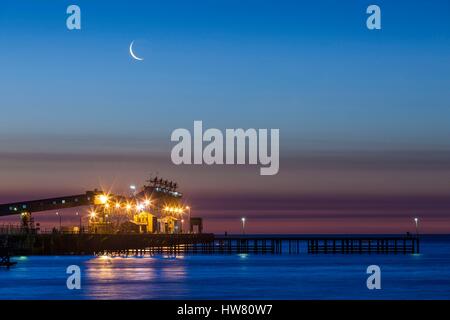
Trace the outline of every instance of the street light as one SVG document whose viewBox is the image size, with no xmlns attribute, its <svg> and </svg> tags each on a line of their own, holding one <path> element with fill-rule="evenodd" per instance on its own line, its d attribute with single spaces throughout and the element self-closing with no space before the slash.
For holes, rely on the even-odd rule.
<svg viewBox="0 0 450 320">
<path fill-rule="evenodd" d="M 101 204 L 107 204 L 107 203 L 109 199 L 108 195 L 104 194 L 103 194 L 99 196 L 99 200 Z"/>
<path fill-rule="evenodd" d="M 183 229 L 184 223 L 184 219 L 181 219 L 181 233 L 183 233 L 184 227 Z"/>
<path fill-rule="evenodd" d="M 416 234 L 418 237 L 419 233 L 419 224 L 418 226 L 419 222 L 419 220 L 416 216 L 414 219 L 416 231 Z"/>
<path fill-rule="evenodd" d="M 62 221 L 62 215 L 59 214 L 59 212 L 56 212 L 56 215 L 59 216 L 59 229 L 61 233 Z"/>
<path fill-rule="evenodd" d="M 188 209 L 188 227 L 189 229 L 188 230 L 190 234 L 191 230 L 191 210 L 190 206 L 186 206 L 187 207 L 185 207 L 187 211 Z"/>
<path fill-rule="evenodd" d="M 245 233 L 245 226 L 246 218 L 244 217 L 241 218 L 242 224 L 242 231 L 244 235 Z"/>
<path fill-rule="evenodd" d="M 130 185 L 130 187 L 129 187 L 132 191 L 132 195 L 135 196 L 136 190 L 136 186 L 134 185 Z"/>
<path fill-rule="evenodd" d="M 82 224 L 82 219 L 81 214 L 80 216 L 78 210 L 76 213 L 76 216 L 79 216 L 79 231 L 81 234 Z"/>
</svg>

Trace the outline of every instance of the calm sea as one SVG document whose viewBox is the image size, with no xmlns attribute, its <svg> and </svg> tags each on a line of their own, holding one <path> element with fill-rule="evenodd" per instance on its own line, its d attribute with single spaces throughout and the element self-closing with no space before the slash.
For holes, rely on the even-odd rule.
<svg viewBox="0 0 450 320">
<path fill-rule="evenodd" d="M 194 255 L 138 257 L 48 256 L 16 257 L 17 265 L 8 270 L 4 267 L 0 267 L 0 299 L 450 299 L 450 236 L 424 236 L 421 242 L 421 254 L 397 255 L 358 254 L 348 255 L 309 255 L 305 253 L 293 255 L 286 254 L 278 255 L 244 254 L 222 255 Z M 78 290 L 68 290 L 66 286 L 66 268 L 70 265 L 79 265 L 82 273 L 82 288 Z M 374 264 L 381 267 L 381 290 L 368 290 L 366 286 L 366 267 Z"/>
</svg>

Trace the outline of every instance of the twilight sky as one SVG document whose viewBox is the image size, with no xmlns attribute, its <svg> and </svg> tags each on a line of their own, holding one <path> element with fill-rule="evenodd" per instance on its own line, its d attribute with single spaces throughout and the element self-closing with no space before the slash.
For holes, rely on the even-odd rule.
<svg viewBox="0 0 450 320">
<path fill-rule="evenodd" d="M 151 172 L 179 182 L 196 215 L 204 217 L 207 232 L 240 232 L 240 217 L 246 215 L 248 232 L 404 232 L 413 229 L 412 217 L 419 215 L 423 232 L 450 232 L 450 9 L 450 4 L 447 0 L 415 1 L 159 1 L 4 1 L 0 11 L 0 202 L 5 202 L 79 193 L 101 186 L 121 192 L 131 183 L 142 184 Z M 170 133 L 177 128 L 192 128 L 194 120 L 202 120 L 205 128 L 280 128 L 280 173 L 275 176 L 259 176 L 259 168 L 252 166 L 174 166 L 170 160 Z M 82 30 L 69 32 L 66 27 L 66 8 L 70 3 L 81 6 Z M 369 31 L 366 27 L 366 7 L 378 3 L 382 12 L 382 31 Z M 133 39 L 135 52 L 146 59 L 140 62 L 130 59 L 128 48 Z M 42 214 L 35 217 L 43 222 L 53 218 L 53 214 Z M 70 223 L 74 213 L 65 213 L 65 223 Z M 2 218 L 0 222 L 17 222 L 19 218 Z"/>
</svg>

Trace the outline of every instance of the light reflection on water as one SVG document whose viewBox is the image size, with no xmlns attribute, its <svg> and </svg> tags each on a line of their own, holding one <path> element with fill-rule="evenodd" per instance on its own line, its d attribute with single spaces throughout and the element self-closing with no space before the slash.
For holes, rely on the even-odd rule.
<svg viewBox="0 0 450 320">
<path fill-rule="evenodd" d="M 183 285 L 186 274 L 185 266 L 176 261 L 183 258 L 182 256 L 165 256 L 141 257 L 111 257 L 105 256 L 95 257 L 87 261 L 85 265 L 86 287 L 85 293 L 87 298 L 127 299 L 136 299 L 147 298 L 145 299 L 159 298 L 169 291 L 180 292 L 184 291 Z"/>
</svg>

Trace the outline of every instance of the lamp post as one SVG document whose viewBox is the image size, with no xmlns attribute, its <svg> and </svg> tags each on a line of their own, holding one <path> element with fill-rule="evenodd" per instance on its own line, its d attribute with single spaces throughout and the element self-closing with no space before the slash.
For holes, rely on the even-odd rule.
<svg viewBox="0 0 450 320">
<path fill-rule="evenodd" d="M 419 245 L 420 247 L 419 240 L 419 219 L 420 218 L 416 217 L 414 219 L 416 231 L 416 252 L 418 253 L 420 252 Z"/>
<path fill-rule="evenodd" d="M 245 233 L 245 226 L 246 218 L 244 217 L 241 218 L 242 224 L 242 231 L 244 235 Z"/>
<path fill-rule="evenodd" d="M 188 233 L 192 232 L 191 231 L 191 210 L 190 206 L 186 206 L 186 210 L 188 210 Z"/>
<path fill-rule="evenodd" d="M 59 212 L 56 212 L 56 214 L 59 218 L 59 230 L 61 233 L 62 223 L 62 215 L 59 214 Z"/>
<path fill-rule="evenodd" d="M 129 187 L 132 193 L 133 198 L 136 194 L 136 186 L 134 185 L 130 185 Z"/>
<path fill-rule="evenodd" d="M 184 219 L 181 219 L 181 233 L 183 233 L 184 229 Z"/>
<path fill-rule="evenodd" d="M 416 216 L 414 219 L 416 231 L 416 235 L 418 238 L 419 234 L 419 220 Z"/>
<path fill-rule="evenodd" d="M 78 210 L 76 213 L 76 216 L 79 216 L 79 233 L 81 233 L 82 227 L 82 219 L 81 214 L 80 216 Z"/>
</svg>

